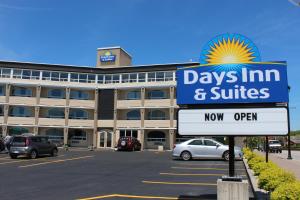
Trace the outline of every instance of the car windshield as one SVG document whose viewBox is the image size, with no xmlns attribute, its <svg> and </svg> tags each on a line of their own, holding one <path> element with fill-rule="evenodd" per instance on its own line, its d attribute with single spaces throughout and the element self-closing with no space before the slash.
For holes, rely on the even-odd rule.
<svg viewBox="0 0 300 200">
<path fill-rule="evenodd" d="M 280 142 L 278 141 L 269 141 L 269 144 L 280 144 Z"/>
</svg>

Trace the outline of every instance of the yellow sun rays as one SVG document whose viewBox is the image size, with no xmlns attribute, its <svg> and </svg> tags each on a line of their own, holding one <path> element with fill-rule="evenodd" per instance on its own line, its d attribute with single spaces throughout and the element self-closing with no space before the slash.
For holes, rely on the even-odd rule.
<svg viewBox="0 0 300 200">
<path fill-rule="evenodd" d="M 252 62 L 255 57 L 253 56 L 254 52 L 251 52 L 252 49 L 248 47 L 248 44 L 244 44 L 244 41 L 240 42 L 240 40 L 232 39 L 228 38 L 227 40 L 223 38 L 222 42 L 221 40 L 220 40 L 212 46 L 210 46 L 210 50 L 206 60 L 208 64 L 212 64 L 233 63 L 245 63 Z"/>
</svg>

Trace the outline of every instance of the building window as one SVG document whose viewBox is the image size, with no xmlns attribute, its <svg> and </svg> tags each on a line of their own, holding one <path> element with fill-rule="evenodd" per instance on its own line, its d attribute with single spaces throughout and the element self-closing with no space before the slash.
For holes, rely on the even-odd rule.
<svg viewBox="0 0 300 200">
<path fill-rule="evenodd" d="M 87 135 L 85 131 L 78 129 L 73 129 L 75 130 L 70 130 L 68 136 L 72 143 L 77 143 L 75 142 L 73 141 L 78 141 L 87 140 Z"/>
<path fill-rule="evenodd" d="M 173 81 L 174 80 L 173 76 L 174 78 L 174 72 L 170 71 L 172 72 L 165 72 L 165 81 Z"/>
<path fill-rule="evenodd" d="M 80 109 L 70 109 L 70 110 L 69 118 L 72 119 L 88 119 L 88 112 L 84 110 Z"/>
<path fill-rule="evenodd" d="M 21 87 L 13 87 L 12 90 L 12 96 L 17 96 L 28 97 L 32 97 L 32 89 Z"/>
<path fill-rule="evenodd" d="M 137 138 L 138 136 L 138 131 L 136 130 L 120 130 L 120 137 L 132 137 Z"/>
<path fill-rule="evenodd" d="M 85 91 L 75 90 L 71 90 L 70 95 L 70 99 L 75 99 L 84 100 L 88 100 L 89 98 L 89 93 Z"/>
<path fill-rule="evenodd" d="M 148 113 L 148 119 L 151 120 L 164 120 L 166 119 L 165 112 L 164 112 L 160 110 L 150 110 Z"/>
<path fill-rule="evenodd" d="M 8 134 L 11 136 L 24 134 L 25 133 L 29 133 L 29 129 L 22 127 L 9 127 L 8 130 Z"/>
<path fill-rule="evenodd" d="M 51 80 L 50 77 L 51 79 L 50 72 L 47 71 L 43 71 L 42 74 L 42 80 Z"/>
<path fill-rule="evenodd" d="M 140 111 L 138 110 L 133 110 L 128 112 L 127 111 L 126 119 L 129 120 L 140 120 Z"/>
<path fill-rule="evenodd" d="M 155 82 L 155 72 L 149 72 L 148 75 L 148 82 Z"/>
<path fill-rule="evenodd" d="M 120 83 L 120 75 L 118 74 L 113 74 L 112 77 L 112 83 Z"/>
<path fill-rule="evenodd" d="M 65 118 L 65 116 L 64 109 L 60 108 L 52 108 L 48 110 L 48 112 L 47 117 L 50 118 Z"/>
<path fill-rule="evenodd" d="M 165 133 L 161 131 L 152 131 L 148 133 L 147 141 L 156 142 L 165 142 L 166 138 L 165 137 Z"/>
<path fill-rule="evenodd" d="M 148 99 L 165 99 L 166 97 L 166 95 L 164 91 L 158 90 L 151 90 L 153 91 L 149 91 L 148 94 Z"/>
<path fill-rule="evenodd" d="M 146 80 L 146 73 L 139 73 L 138 76 L 138 82 L 145 82 Z"/>
<path fill-rule="evenodd" d="M 88 82 L 87 81 L 87 74 L 79 74 L 79 82 L 84 83 Z"/>
<path fill-rule="evenodd" d="M 49 141 L 50 141 L 55 144 L 59 146 L 63 145 L 64 136 L 64 132 L 63 129 L 55 128 L 49 128 L 51 129 L 47 129 L 45 134 L 46 134 L 47 137 L 48 135 Z"/>
<path fill-rule="evenodd" d="M 4 115 L 3 106 L 1 104 L 0 109 L 0 116 L 3 116 Z"/>
<path fill-rule="evenodd" d="M 112 75 L 105 75 L 105 84 L 109 84 L 112 83 Z"/>
<path fill-rule="evenodd" d="M 65 97 L 65 91 L 62 89 L 49 89 L 48 92 L 48 98 L 55 98 L 64 99 Z"/>
<path fill-rule="evenodd" d="M 12 107 L 10 110 L 10 116 L 19 117 L 32 117 L 32 113 L 30 108 L 26 107 Z"/>
<path fill-rule="evenodd" d="M 104 77 L 105 76 L 101 74 L 102 75 L 98 75 L 97 79 L 98 78 L 97 82 L 98 80 L 98 83 L 102 84 L 105 83 Z"/>
<path fill-rule="evenodd" d="M 67 82 L 68 80 L 68 73 L 60 73 L 60 81 Z"/>
<path fill-rule="evenodd" d="M 97 76 L 93 74 L 89 74 L 88 77 L 88 83 L 95 83 L 96 77 Z"/>
<path fill-rule="evenodd" d="M 138 90 L 134 90 L 136 91 L 131 91 L 127 93 L 127 95 L 126 99 L 129 100 L 136 100 L 141 99 L 141 92 Z"/>
<path fill-rule="evenodd" d="M 122 74 L 122 83 L 135 82 L 137 82 L 137 74 L 135 73 L 131 73 L 133 74 Z"/>
<path fill-rule="evenodd" d="M 32 71 L 31 74 L 31 79 L 38 80 L 40 79 L 40 71 Z"/>
<path fill-rule="evenodd" d="M 79 75 L 76 73 L 71 73 L 71 74 L 70 78 L 71 77 L 70 81 L 73 82 L 79 82 Z"/>
<path fill-rule="evenodd" d="M 13 78 L 20 79 L 22 78 L 22 70 L 16 69 L 14 69 L 13 72 Z"/>
<path fill-rule="evenodd" d="M 10 78 L 11 76 L 11 69 L 3 68 L 2 67 L 1 72 L 0 74 L 2 78 Z"/>
<path fill-rule="evenodd" d="M 0 96 L 5 96 L 6 95 L 5 92 L 5 86 L 1 85 L 3 86 L 0 85 Z"/>
</svg>

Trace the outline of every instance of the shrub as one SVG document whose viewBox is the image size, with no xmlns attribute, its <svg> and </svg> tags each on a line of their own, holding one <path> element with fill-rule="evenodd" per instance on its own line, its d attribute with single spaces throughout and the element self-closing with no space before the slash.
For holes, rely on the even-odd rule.
<svg viewBox="0 0 300 200">
<path fill-rule="evenodd" d="M 285 183 L 282 184 L 277 187 L 271 194 L 271 200 L 300 200 L 300 183 L 298 180 L 297 182 Z"/>
<path fill-rule="evenodd" d="M 284 184 L 292 182 L 296 181 L 295 180 L 295 178 L 293 174 L 285 171 L 282 169 L 278 167 L 271 167 L 267 169 L 266 169 L 260 173 L 259 177 L 259 181 L 258 184 L 260 188 L 270 191 L 274 191 L 280 184 Z"/>
<path fill-rule="evenodd" d="M 255 155 L 249 148 L 243 148 L 243 152 L 244 156 L 248 161 L 252 159 Z"/>
<path fill-rule="evenodd" d="M 259 176 L 261 172 L 267 169 L 274 167 L 275 167 L 277 166 L 273 163 L 269 161 L 268 163 L 264 162 L 260 162 L 254 165 L 253 166 L 254 175 L 258 176 L 258 174 Z"/>
<path fill-rule="evenodd" d="M 248 162 L 249 166 L 251 169 L 259 163 L 263 162 L 266 160 L 261 156 L 259 156 L 255 154 Z"/>
</svg>

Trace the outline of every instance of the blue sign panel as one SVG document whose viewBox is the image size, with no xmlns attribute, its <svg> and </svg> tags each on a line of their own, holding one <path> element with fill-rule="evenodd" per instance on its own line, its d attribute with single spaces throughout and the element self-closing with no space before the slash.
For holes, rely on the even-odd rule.
<svg viewBox="0 0 300 200">
<path fill-rule="evenodd" d="M 100 61 L 103 62 L 114 62 L 116 59 L 116 55 L 114 55 L 109 51 L 108 50 L 105 54 L 100 56 Z"/>
<path fill-rule="evenodd" d="M 116 57 L 115 55 L 108 55 L 110 56 L 103 55 L 105 56 L 100 56 L 100 61 L 103 62 L 114 62 Z"/>
<path fill-rule="evenodd" d="M 177 104 L 214 104 L 237 103 L 263 103 L 284 102 L 288 102 L 288 93 L 287 72 L 286 63 L 284 62 L 264 63 L 255 62 L 251 63 L 229 64 L 209 64 L 201 66 L 177 68 Z"/>
</svg>

